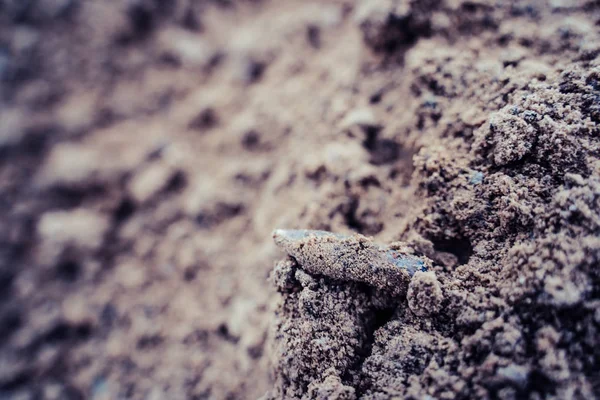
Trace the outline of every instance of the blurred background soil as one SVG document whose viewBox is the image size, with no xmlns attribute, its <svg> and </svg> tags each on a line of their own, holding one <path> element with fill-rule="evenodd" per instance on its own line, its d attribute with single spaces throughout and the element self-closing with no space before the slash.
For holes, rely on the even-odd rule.
<svg viewBox="0 0 600 400">
<path fill-rule="evenodd" d="M 473 0 L 379 1 L 75 0 L 0 0 L 0 399 L 254 399 L 268 393 L 273 398 L 600 398 L 600 159 L 600 3 L 591 0 L 511 1 Z M 314 320 L 342 323 L 331 315 L 302 315 L 293 294 L 279 294 L 268 277 L 281 254 L 270 240 L 273 228 L 312 228 L 374 236 L 378 242 L 404 241 L 433 260 L 444 298 L 441 312 L 416 317 L 404 306 L 345 326 L 357 341 L 356 356 L 313 349 Z M 339 290 L 362 300 L 363 293 L 348 286 Z M 336 365 L 324 373 L 319 354 Z"/>
</svg>

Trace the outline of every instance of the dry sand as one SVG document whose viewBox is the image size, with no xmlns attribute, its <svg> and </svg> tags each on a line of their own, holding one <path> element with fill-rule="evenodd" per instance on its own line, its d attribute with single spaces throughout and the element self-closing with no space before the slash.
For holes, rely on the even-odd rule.
<svg viewBox="0 0 600 400">
<path fill-rule="evenodd" d="M 0 399 L 358 399 L 600 399 L 600 4 L 593 0 L 551 1 L 434 0 L 322 1 L 4 0 L 0 6 Z M 414 275 L 406 295 L 395 296 L 366 284 L 311 273 L 276 247 L 270 235 L 274 228 L 326 230 L 342 234 L 360 233 L 386 245 L 395 242 L 432 261 L 431 269 Z"/>
</svg>

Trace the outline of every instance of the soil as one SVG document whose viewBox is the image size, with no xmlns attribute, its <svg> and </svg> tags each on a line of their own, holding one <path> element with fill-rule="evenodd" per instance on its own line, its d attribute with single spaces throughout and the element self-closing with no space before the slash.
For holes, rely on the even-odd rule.
<svg viewBox="0 0 600 400">
<path fill-rule="evenodd" d="M 2 0 L 0 8 L 0 398 L 5 399 L 515 399 L 600 399 L 600 4 L 594 0 L 550 1 L 435 0 L 319 1 L 137 0 Z M 394 295 L 361 282 L 324 276 L 278 249 L 270 236 L 275 228 L 324 230 L 346 235 L 361 234 L 383 244 L 393 243 L 432 262 L 427 272 L 416 272 L 406 292 Z"/>
</svg>

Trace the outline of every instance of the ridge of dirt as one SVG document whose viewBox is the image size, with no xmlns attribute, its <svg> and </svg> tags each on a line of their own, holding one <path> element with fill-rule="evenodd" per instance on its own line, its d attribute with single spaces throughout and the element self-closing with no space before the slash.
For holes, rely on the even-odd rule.
<svg viewBox="0 0 600 400">
<path fill-rule="evenodd" d="M 456 7 L 440 1 L 423 10 L 418 2 L 376 2 L 359 23 L 368 46 L 401 64 L 402 82 L 387 106 L 411 98 L 406 107 L 412 107 L 400 124 L 407 134 L 395 133 L 402 149 L 411 143 L 416 152 L 409 194 L 415 207 L 408 208 L 389 234 L 394 240 L 403 240 L 438 262 L 435 271 L 443 292 L 442 312 L 418 317 L 401 301 L 391 319 L 375 331 L 374 342 L 363 344 L 363 349 L 371 348 L 360 370 L 351 372 L 340 366 L 346 355 L 309 358 L 304 365 L 320 364 L 311 371 L 299 370 L 285 357 L 277 358 L 276 371 L 283 380 L 277 382 L 271 398 L 422 398 L 429 395 L 433 398 L 597 398 L 597 378 L 592 366 L 597 364 L 595 311 L 597 284 L 598 242 L 595 212 L 599 205 L 595 191 L 598 169 L 598 128 L 593 103 L 597 102 L 595 82 L 598 69 L 595 49 L 575 47 L 566 37 L 591 34 L 577 44 L 592 43 L 597 32 L 568 30 L 551 14 L 535 8 L 521 15 L 514 6 L 465 3 Z M 290 314 L 288 305 L 279 313 L 273 341 L 293 353 L 298 336 L 293 327 L 317 326 L 328 318 Z M 401 34 L 413 21 L 427 28 L 422 38 Z M 587 193 L 585 205 L 574 205 L 573 187 Z M 312 389 L 296 392 L 296 374 Z M 338 312 L 344 326 L 362 325 Z M 517 15 L 526 21 L 519 25 L 501 22 Z M 301 282 L 293 286 L 301 295 L 310 290 Z M 456 23 L 436 27 L 443 18 Z M 536 37 L 542 42 L 524 42 L 526 36 Z M 329 335 L 333 349 L 341 339 Z M 294 299 L 288 292 L 283 292 L 286 303 Z M 542 24 L 548 39 L 539 38 Z M 555 39 L 549 32 L 566 32 Z M 365 81 L 376 72 L 364 72 Z M 565 12 L 575 16 L 575 7 Z"/>
</svg>

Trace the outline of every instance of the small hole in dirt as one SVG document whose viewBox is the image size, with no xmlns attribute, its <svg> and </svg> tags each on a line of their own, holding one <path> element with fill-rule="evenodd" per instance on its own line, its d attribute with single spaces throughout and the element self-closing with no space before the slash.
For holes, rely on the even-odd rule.
<svg viewBox="0 0 600 400">
<path fill-rule="evenodd" d="M 8 392 L 13 391 L 22 387 L 27 387 L 32 383 L 33 379 L 32 374 L 26 371 L 23 371 L 13 378 L 5 382 L 4 381 L 0 383 L 0 390 Z"/>
<path fill-rule="evenodd" d="M 116 210 L 115 210 L 113 215 L 115 222 L 119 223 L 123 222 L 133 215 L 135 211 L 135 205 L 132 200 L 128 198 L 124 198 L 120 203 Z"/>
<path fill-rule="evenodd" d="M 147 349 L 154 348 L 161 344 L 164 340 L 164 338 L 158 335 L 146 335 L 141 337 L 140 337 L 137 343 L 137 348 L 141 350 Z"/>
<path fill-rule="evenodd" d="M 184 280 L 187 282 L 193 281 L 196 278 L 197 274 L 197 268 L 193 267 L 188 267 L 184 272 Z"/>
<path fill-rule="evenodd" d="M 460 265 L 465 264 L 468 262 L 473 252 L 473 249 L 470 241 L 466 238 L 443 238 L 441 239 L 432 239 L 432 243 L 434 244 L 434 250 L 443 252 L 450 253 L 456 256 Z"/>
<path fill-rule="evenodd" d="M 33 156 L 41 155 L 48 146 L 50 138 L 57 136 L 60 130 L 57 126 L 43 126 L 42 127 L 38 127 L 27 129 L 23 138 L 19 145 L 25 155 L 26 154 Z"/>
<path fill-rule="evenodd" d="M 63 208 L 74 208 L 79 206 L 83 202 L 85 195 L 84 191 L 79 189 L 66 187 L 62 186 L 59 186 L 52 189 L 49 193 L 49 197 L 55 202 L 58 207 Z"/>
<path fill-rule="evenodd" d="M 506 46 L 512 39 L 512 37 L 510 35 L 506 34 L 502 35 L 498 38 L 498 44 L 501 46 Z"/>
<path fill-rule="evenodd" d="M 379 91 L 370 96 L 369 103 L 372 104 L 376 104 L 380 103 L 383 97 L 383 93 L 380 91 Z"/>
<path fill-rule="evenodd" d="M 74 387 L 70 386 L 68 386 L 63 390 L 62 395 L 64 397 L 60 397 L 65 400 L 83 400 L 86 398 L 82 392 L 78 389 Z"/>
<path fill-rule="evenodd" d="M 543 392 L 554 391 L 556 386 L 553 380 L 545 376 L 543 372 L 536 369 L 531 372 L 529 376 L 529 380 L 528 391 L 535 391 L 543 393 Z"/>
<path fill-rule="evenodd" d="M 345 211 L 343 215 L 347 226 L 352 230 L 358 233 L 369 235 L 375 235 L 383 229 L 384 225 L 379 222 L 373 222 L 363 221 L 358 213 L 359 201 L 356 197 L 351 202 L 348 207 Z"/>
<path fill-rule="evenodd" d="M 177 192 L 181 190 L 186 186 L 187 182 L 186 176 L 183 171 L 177 171 L 170 179 L 165 187 L 164 191 L 167 193 Z"/>
<path fill-rule="evenodd" d="M 88 323 L 84 323 L 77 325 L 75 328 L 75 336 L 76 338 L 81 340 L 85 340 L 89 339 L 93 332 L 92 325 Z"/>
<path fill-rule="evenodd" d="M 248 351 L 249 356 L 254 359 L 257 359 L 261 357 L 263 353 L 263 347 L 262 343 L 260 344 L 249 347 L 247 351 Z"/>
<path fill-rule="evenodd" d="M 207 341 L 209 337 L 209 333 L 206 330 L 198 329 L 193 331 L 193 332 L 189 334 L 183 339 L 183 343 L 186 345 L 201 344 L 206 344 Z"/>
<path fill-rule="evenodd" d="M 218 328 L 218 331 L 219 335 L 224 336 L 228 336 L 229 334 L 229 332 L 227 327 L 225 324 L 221 324 Z"/>
<path fill-rule="evenodd" d="M 151 12 L 144 7 L 143 5 L 139 4 L 134 4 L 129 8 L 127 12 L 130 22 L 135 33 L 141 37 L 146 35 L 151 32 L 154 26 L 154 18 Z"/>
<path fill-rule="evenodd" d="M 220 218 L 222 220 L 232 218 L 239 215 L 243 212 L 245 208 L 244 204 L 230 203 L 219 203 L 216 208 L 216 213 Z"/>
<path fill-rule="evenodd" d="M 22 319 L 20 311 L 17 309 L 10 309 L 5 312 L 0 318 L 0 342 L 7 340 L 10 336 L 22 326 Z"/>
<path fill-rule="evenodd" d="M 354 231 L 361 233 L 363 228 L 363 224 L 361 222 L 358 218 L 356 214 L 358 206 L 358 199 L 353 199 L 349 207 L 347 212 L 344 214 L 346 225 Z"/>
<path fill-rule="evenodd" d="M 381 165 L 394 162 L 400 157 L 401 147 L 398 143 L 393 140 L 379 137 L 380 127 L 370 127 L 365 130 L 365 139 L 363 142 L 363 146 L 370 152 L 370 162 L 374 165 Z"/>
<path fill-rule="evenodd" d="M 59 323 L 53 327 L 45 336 L 45 342 L 50 344 L 62 342 L 66 340 L 70 337 L 72 331 L 71 326 L 65 323 Z"/>
<path fill-rule="evenodd" d="M 196 216 L 195 220 L 198 225 L 202 228 L 206 229 L 211 227 L 213 225 L 214 221 L 214 220 L 211 216 L 204 212 L 201 212 Z"/>
<path fill-rule="evenodd" d="M 116 308 L 115 308 L 113 304 L 109 303 L 107 303 L 104 307 L 101 313 L 100 317 L 103 325 L 108 327 L 112 327 L 116 321 L 118 317 L 118 313 Z"/>
<path fill-rule="evenodd" d="M 380 129 L 379 127 L 366 127 L 365 130 L 365 140 L 363 141 L 363 145 L 367 150 L 372 151 L 375 149 L 376 143 Z"/>
<path fill-rule="evenodd" d="M 307 39 L 309 43 L 313 48 L 317 49 L 321 47 L 321 32 L 318 26 L 313 25 L 309 25 L 307 28 L 306 35 L 307 33 Z"/>
<path fill-rule="evenodd" d="M 84 202 L 86 198 L 93 198 L 102 196 L 106 194 L 106 190 L 105 187 L 99 184 L 94 184 L 83 187 L 71 187 L 59 185 L 51 189 L 43 195 L 49 198 L 53 208 L 71 209 L 79 206 Z"/>
<path fill-rule="evenodd" d="M 219 203 L 211 210 L 201 211 L 195 218 L 197 224 L 202 228 L 209 228 L 241 214 L 245 208 L 244 204 L 226 203 Z"/>
<path fill-rule="evenodd" d="M 224 324 L 222 324 L 218 327 L 217 334 L 225 340 L 233 343 L 237 343 L 239 339 L 231 334 L 228 329 L 228 327 Z"/>
<path fill-rule="evenodd" d="M 70 340 L 85 340 L 89 339 L 93 331 L 92 325 L 89 323 L 83 323 L 75 325 L 72 325 L 65 322 L 59 322 L 42 337 L 41 342 L 49 344 L 56 344 Z"/>
<path fill-rule="evenodd" d="M 202 25 L 198 18 L 195 14 L 192 8 L 190 7 L 186 12 L 182 21 L 182 23 L 183 27 L 189 30 L 196 32 L 202 31 Z"/>
<path fill-rule="evenodd" d="M 377 141 L 375 146 L 371 152 L 371 158 L 370 162 L 375 165 L 381 165 L 394 162 L 394 161 L 398 160 L 400 153 L 400 145 L 396 142 L 392 140 L 388 139 L 382 139 Z"/>
<path fill-rule="evenodd" d="M 14 280 L 15 274 L 11 271 L 0 271 L 0 299 L 2 299 L 7 296 L 8 296 Z"/>
<path fill-rule="evenodd" d="M 372 332 L 375 333 L 378 329 L 382 327 L 390 321 L 393 316 L 395 309 L 393 308 L 386 308 L 388 309 L 379 310 L 375 312 L 375 317 L 373 323 L 373 327 Z"/>
<path fill-rule="evenodd" d="M 248 64 L 247 71 L 246 70 L 247 80 L 248 83 L 254 83 L 261 79 L 266 69 L 266 65 L 264 62 L 252 61 Z"/>
<path fill-rule="evenodd" d="M 251 150 L 255 150 L 259 147 L 261 138 L 260 133 L 254 130 L 250 130 L 243 135 L 241 142 L 244 148 L 251 151 Z"/>
<path fill-rule="evenodd" d="M 202 131 L 208 130 L 214 127 L 219 123 L 219 119 L 215 110 L 209 107 L 199 112 L 199 114 L 191 120 L 188 125 L 188 129 Z"/>
<path fill-rule="evenodd" d="M 477 4 L 470 2 L 464 2 L 462 6 L 463 10 L 469 13 L 473 13 L 478 10 L 476 9 L 478 8 Z"/>
<path fill-rule="evenodd" d="M 80 265 L 76 262 L 72 260 L 65 260 L 57 265 L 57 274 L 59 278 L 65 281 L 69 282 L 73 282 L 79 277 L 80 273 Z"/>
<path fill-rule="evenodd" d="M 375 335 L 376 331 L 387 324 L 393 317 L 395 309 L 392 307 L 378 310 L 374 310 L 374 315 L 372 320 L 368 321 L 367 330 L 367 338 L 363 346 L 358 350 L 359 360 L 354 367 L 347 371 L 343 379 L 346 380 L 351 380 L 352 371 L 356 371 L 356 368 L 360 369 L 365 360 L 372 354 L 373 345 L 375 344 Z"/>
<path fill-rule="evenodd" d="M 97 112 L 94 121 L 94 123 L 98 128 L 107 127 L 116 122 L 119 117 L 115 111 L 107 107 L 101 107 Z"/>
</svg>

